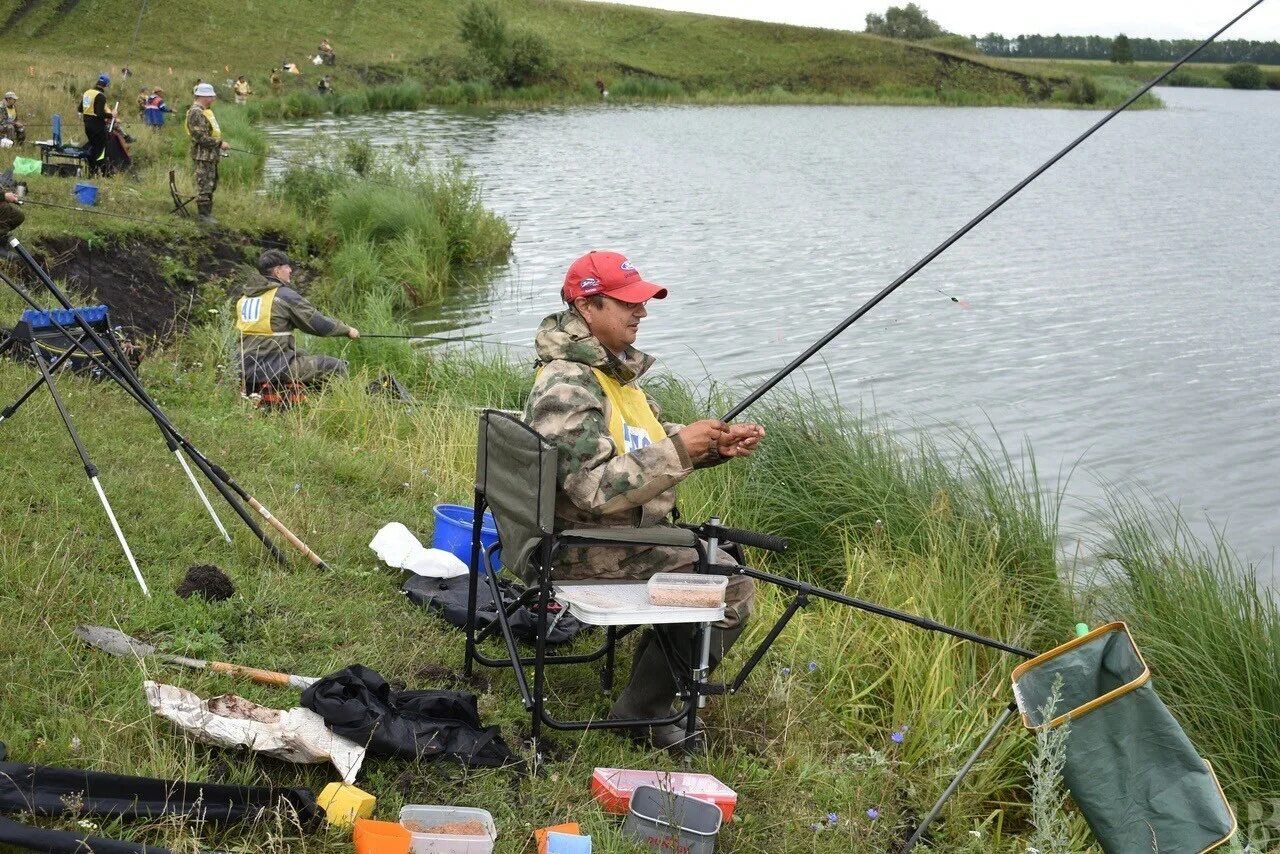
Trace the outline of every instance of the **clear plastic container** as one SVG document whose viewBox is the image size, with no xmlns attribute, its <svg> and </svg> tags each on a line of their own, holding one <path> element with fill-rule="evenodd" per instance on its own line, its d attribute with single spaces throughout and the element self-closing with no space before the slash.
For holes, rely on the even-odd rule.
<svg viewBox="0 0 1280 854">
<path fill-rule="evenodd" d="M 685 795 L 715 804 L 720 810 L 725 822 L 731 821 L 736 805 L 738 794 L 713 775 L 688 772 L 675 772 L 598 767 L 594 769 L 591 785 L 593 795 L 605 811 L 622 815 L 629 811 L 632 795 L 639 786 L 652 786 L 668 792 Z"/>
<path fill-rule="evenodd" d="M 719 608 L 724 605 L 727 582 L 726 576 L 707 575 L 695 573 L 657 573 L 648 580 L 648 590 L 650 602 L 654 606 Z"/>
<path fill-rule="evenodd" d="M 490 813 L 484 809 L 433 805 L 406 805 L 401 810 L 399 818 L 400 824 L 409 830 L 411 837 L 410 854 L 492 854 L 497 834 L 496 826 Z M 438 826 L 463 823 L 471 821 L 479 822 L 485 829 L 485 834 L 471 834 L 424 832 Z"/>
</svg>

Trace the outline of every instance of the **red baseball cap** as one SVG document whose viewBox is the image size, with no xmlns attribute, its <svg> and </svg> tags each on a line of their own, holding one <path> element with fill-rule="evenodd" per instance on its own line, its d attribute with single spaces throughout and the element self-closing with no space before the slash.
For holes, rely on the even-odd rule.
<svg viewBox="0 0 1280 854">
<path fill-rule="evenodd" d="M 645 281 L 637 269 L 622 254 L 606 251 L 592 251 L 576 260 L 569 268 L 562 289 L 562 298 L 571 304 L 574 299 L 599 294 L 604 294 L 624 302 L 640 303 L 653 298 L 662 299 L 667 296 L 667 288 Z"/>
</svg>

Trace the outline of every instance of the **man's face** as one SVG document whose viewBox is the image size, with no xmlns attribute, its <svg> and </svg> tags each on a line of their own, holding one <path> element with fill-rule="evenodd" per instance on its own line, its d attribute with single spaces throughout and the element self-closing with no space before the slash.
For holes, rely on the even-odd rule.
<svg viewBox="0 0 1280 854">
<path fill-rule="evenodd" d="M 272 272 L 272 277 L 285 284 L 290 283 L 291 279 L 292 267 L 289 265 L 281 265 L 274 268 Z"/>
<path fill-rule="evenodd" d="M 4 102 L 6 106 L 11 108 L 16 106 L 16 98 L 5 98 Z"/>
<path fill-rule="evenodd" d="M 627 303 L 605 295 L 599 308 L 593 306 L 587 298 L 575 299 L 575 306 L 586 322 L 593 336 L 612 352 L 619 353 L 636 342 L 640 321 L 648 314 L 644 303 Z"/>
</svg>

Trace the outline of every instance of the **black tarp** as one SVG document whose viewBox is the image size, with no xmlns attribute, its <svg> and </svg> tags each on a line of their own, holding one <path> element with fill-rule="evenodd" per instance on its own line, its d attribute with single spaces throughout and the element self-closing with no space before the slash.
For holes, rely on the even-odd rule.
<svg viewBox="0 0 1280 854">
<path fill-rule="evenodd" d="M 452 625 L 462 628 L 466 626 L 468 607 L 468 577 L 464 575 L 450 579 L 428 578 L 414 575 L 404 582 L 402 589 L 411 601 L 436 613 Z M 551 613 L 555 624 L 547 636 L 547 643 L 552 646 L 569 642 L 586 627 L 570 614 L 565 613 L 556 620 L 556 613 Z M 509 621 L 513 636 L 520 640 L 532 643 L 536 640 L 536 620 L 533 612 L 527 607 L 521 607 L 512 614 Z M 478 631 L 496 620 L 497 606 L 488 583 L 483 581 L 478 585 L 476 616 Z M 521 594 L 520 588 L 501 580 L 499 586 L 504 608 L 514 604 Z"/>
<path fill-rule="evenodd" d="M 484 728 L 480 721 L 475 696 L 467 692 L 438 690 L 393 691 L 388 683 L 375 671 L 357 664 L 325 677 L 302 692 L 301 705 L 319 714 L 334 732 L 366 747 L 371 754 L 412 759 L 452 759 L 470 765 L 491 767 L 518 763 L 517 759 L 502 740 L 497 727 Z"/>
</svg>

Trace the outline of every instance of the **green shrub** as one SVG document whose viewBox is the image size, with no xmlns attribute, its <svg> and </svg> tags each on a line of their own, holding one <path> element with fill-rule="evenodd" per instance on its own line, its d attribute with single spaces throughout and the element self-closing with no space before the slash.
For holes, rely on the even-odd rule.
<svg viewBox="0 0 1280 854">
<path fill-rule="evenodd" d="M 1272 71 L 1266 74 L 1266 84 L 1268 89 L 1275 90 L 1280 90 L 1280 71 Z"/>
<path fill-rule="evenodd" d="M 488 0 L 471 0 L 459 13 L 459 38 L 468 47 L 470 56 L 464 79 L 484 80 L 501 85 L 517 87 L 559 75 L 558 64 L 547 41 L 539 35 L 526 31 L 510 31 L 498 7 Z"/>
<path fill-rule="evenodd" d="M 1206 88 L 1221 86 L 1214 78 L 1209 75 L 1183 68 L 1166 78 L 1164 84 L 1173 87 Z"/>
<path fill-rule="evenodd" d="M 1253 63 L 1241 62 L 1231 66 L 1223 72 L 1223 77 L 1229 86 L 1236 89 L 1251 90 L 1263 89 L 1266 84 L 1263 73 L 1260 67 Z"/>
<path fill-rule="evenodd" d="M 557 71 L 557 65 L 548 42 L 542 36 L 529 32 L 522 32 L 515 35 L 510 41 L 504 73 L 506 84 L 517 88 L 537 80 L 544 80 L 554 76 Z"/>
<path fill-rule="evenodd" d="M 1073 75 L 1069 80 L 1065 99 L 1072 104 L 1090 105 L 1095 104 L 1098 100 L 1099 93 L 1097 84 L 1092 77 L 1085 75 Z"/>
<path fill-rule="evenodd" d="M 377 156 L 371 140 L 367 134 L 344 140 L 342 155 L 344 164 L 358 176 L 362 177 L 368 175 L 374 166 Z"/>
<path fill-rule="evenodd" d="M 346 187 L 350 180 L 346 175 L 320 165 L 292 165 L 277 178 L 272 189 L 278 197 L 289 204 L 300 213 L 312 215 L 317 211 L 327 210 L 330 198 L 336 193 Z"/>
</svg>

